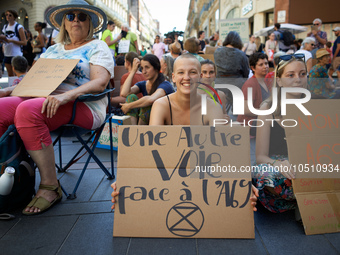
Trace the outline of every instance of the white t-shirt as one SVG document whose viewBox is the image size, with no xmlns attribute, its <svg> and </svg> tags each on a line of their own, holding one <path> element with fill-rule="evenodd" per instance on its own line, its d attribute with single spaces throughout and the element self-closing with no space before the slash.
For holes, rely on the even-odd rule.
<svg viewBox="0 0 340 255">
<path fill-rule="evenodd" d="M 156 55 L 159 59 L 159 61 L 162 57 L 164 53 L 165 48 L 165 44 L 161 42 L 160 43 L 156 43 L 153 45 L 153 49 L 154 55 Z"/>
<path fill-rule="evenodd" d="M 23 54 L 21 50 L 21 46 L 13 43 L 5 43 L 4 41 L 4 56 L 7 57 L 22 56 Z M 20 38 L 17 37 L 15 31 L 15 27 L 17 23 L 16 21 L 14 24 L 14 25 L 11 26 L 8 24 L 4 26 L 2 31 L 6 36 L 7 39 L 15 40 L 16 41 L 20 41 Z M 19 24 L 18 27 L 18 33 L 23 26 Z"/>
<path fill-rule="evenodd" d="M 52 39 L 54 40 L 56 38 L 59 33 L 59 31 L 55 29 L 53 29 L 52 34 Z"/>
<path fill-rule="evenodd" d="M 302 49 L 301 49 L 297 51 L 293 54 L 297 54 L 301 53 L 299 54 L 304 54 L 305 56 L 305 63 L 307 63 L 307 62 L 311 57 L 312 59 L 312 53 L 306 50 Z"/>
<path fill-rule="evenodd" d="M 64 59 L 81 59 L 76 66 L 68 76 L 52 94 L 60 94 L 78 87 L 90 81 L 90 64 L 102 66 L 109 72 L 112 79 L 114 76 L 114 62 L 110 51 L 106 43 L 100 40 L 92 40 L 90 42 L 75 49 L 70 50 L 66 50 L 63 44 L 58 43 L 50 47 L 40 56 L 41 58 Z M 84 102 L 90 109 L 93 115 L 93 128 L 97 128 L 105 119 L 107 103 L 107 97 L 104 97 L 103 99 L 91 102 Z"/>
</svg>

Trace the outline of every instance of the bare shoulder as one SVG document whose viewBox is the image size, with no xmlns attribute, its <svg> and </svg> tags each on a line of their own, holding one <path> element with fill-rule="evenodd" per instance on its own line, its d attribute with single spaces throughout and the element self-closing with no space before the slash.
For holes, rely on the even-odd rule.
<svg viewBox="0 0 340 255">
<path fill-rule="evenodd" d="M 161 97 L 156 100 L 155 101 L 153 104 L 153 106 L 163 107 L 168 105 L 169 103 L 167 96 L 162 96 L 164 97 Z"/>
<path fill-rule="evenodd" d="M 156 100 L 153 104 L 151 109 L 150 120 L 149 125 L 165 125 L 167 124 L 167 120 L 170 116 L 169 109 L 169 105 L 168 100 L 166 96 L 165 96 Z"/>
</svg>

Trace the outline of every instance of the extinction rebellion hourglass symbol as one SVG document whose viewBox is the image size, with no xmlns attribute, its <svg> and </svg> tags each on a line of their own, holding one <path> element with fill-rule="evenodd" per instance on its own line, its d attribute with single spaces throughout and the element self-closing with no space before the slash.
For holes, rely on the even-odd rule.
<svg viewBox="0 0 340 255">
<path fill-rule="evenodd" d="M 168 230 L 173 234 L 177 236 L 186 237 L 191 237 L 197 234 L 201 229 L 204 223 L 204 216 L 200 208 L 196 205 L 190 202 L 183 202 L 173 206 L 169 211 L 167 215 L 166 222 Z"/>
</svg>

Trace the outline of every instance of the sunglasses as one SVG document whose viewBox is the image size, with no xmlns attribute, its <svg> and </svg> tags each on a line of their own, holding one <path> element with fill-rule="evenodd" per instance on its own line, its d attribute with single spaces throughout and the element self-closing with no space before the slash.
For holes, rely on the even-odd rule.
<svg viewBox="0 0 340 255">
<path fill-rule="evenodd" d="M 315 44 L 311 44 L 311 46 L 315 46 Z"/>
<path fill-rule="evenodd" d="M 299 59 L 304 59 L 305 57 L 305 55 L 303 54 L 293 54 L 289 55 L 284 55 L 279 57 L 281 60 L 288 61 L 292 59 L 292 58 Z"/>
<path fill-rule="evenodd" d="M 318 23 L 316 23 L 312 25 L 318 26 L 321 24 Z"/>
<path fill-rule="evenodd" d="M 79 14 L 72 13 L 68 13 L 65 15 L 67 20 L 71 22 L 72 22 L 75 18 L 77 15 L 77 19 L 81 22 L 85 22 L 88 16 L 87 14 L 83 13 L 77 13 Z"/>
<path fill-rule="evenodd" d="M 290 55 L 284 55 L 279 57 L 282 61 L 280 61 L 278 65 L 276 71 L 277 69 L 277 73 L 279 71 L 280 67 L 280 65 L 281 67 L 283 63 L 284 64 L 283 61 L 287 61 L 291 60 L 292 58 L 300 60 L 304 60 L 302 61 L 305 62 L 305 55 L 303 54 L 292 54 Z"/>
<path fill-rule="evenodd" d="M 14 15 L 11 14 L 7 14 L 4 16 L 8 17 L 6 16 L 10 17 Z"/>
</svg>

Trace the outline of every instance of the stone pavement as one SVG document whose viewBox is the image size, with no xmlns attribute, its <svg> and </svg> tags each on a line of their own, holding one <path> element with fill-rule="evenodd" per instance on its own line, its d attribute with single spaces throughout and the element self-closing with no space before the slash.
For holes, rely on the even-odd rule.
<svg viewBox="0 0 340 255">
<path fill-rule="evenodd" d="M 255 221 L 255 240 L 223 239 L 184 239 L 140 238 L 112 238 L 114 214 L 110 209 L 111 204 L 110 197 L 111 190 L 110 185 L 112 181 L 107 180 L 104 174 L 95 164 L 91 164 L 80 185 L 75 200 L 67 200 L 63 198 L 62 202 L 42 215 L 32 216 L 23 216 L 19 210 L 14 212 L 16 219 L 9 221 L 0 221 L 0 255 L 20 255 L 31 254 L 35 255 L 64 254 L 76 255 L 129 254 L 183 254 L 187 255 L 192 254 L 198 255 L 209 254 L 323 254 L 340 254 L 340 233 L 308 236 L 304 235 L 303 226 L 295 221 L 293 212 L 278 214 L 273 214 L 258 206 L 258 212 L 254 213 Z M 85 156 L 66 173 L 57 175 L 66 190 L 70 191 L 80 173 Z M 68 138 L 63 142 L 63 156 L 66 161 L 79 145 Z M 106 165 L 109 161 L 109 154 L 107 150 L 97 148 L 97 153 Z M 58 153 L 56 148 L 55 153 L 57 159 Z M 39 185 L 39 175 L 36 180 Z"/>
</svg>

